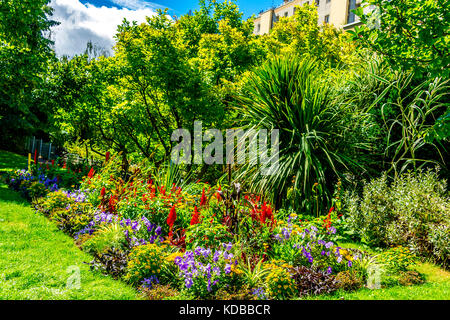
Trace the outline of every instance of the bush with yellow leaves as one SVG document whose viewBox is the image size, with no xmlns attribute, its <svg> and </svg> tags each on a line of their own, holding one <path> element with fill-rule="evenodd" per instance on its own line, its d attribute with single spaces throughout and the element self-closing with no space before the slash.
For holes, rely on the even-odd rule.
<svg viewBox="0 0 450 320">
<path fill-rule="evenodd" d="M 166 257 L 167 255 L 164 251 L 165 245 L 149 244 L 138 246 L 133 248 L 129 255 L 129 260 L 127 268 L 127 273 L 124 279 L 137 286 L 143 280 L 152 276 L 156 276 L 161 283 L 165 282 L 170 278 L 170 273 L 166 266 Z"/>
<path fill-rule="evenodd" d="M 273 299 L 287 299 L 291 297 L 295 294 L 296 290 L 295 282 L 292 278 L 290 272 L 286 268 L 275 266 L 273 268 L 267 277 L 266 282 L 267 287 L 269 296 Z"/>
</svg>

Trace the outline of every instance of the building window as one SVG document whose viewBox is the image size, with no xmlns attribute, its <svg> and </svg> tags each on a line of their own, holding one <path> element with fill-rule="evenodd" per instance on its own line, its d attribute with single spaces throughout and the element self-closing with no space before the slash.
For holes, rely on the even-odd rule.
<svg viewBox="0 0 450 320">
<path fill-rule="evenodd" d="M 324 17 L 324 19 L 325 23 L 329 23 L 329 17 L 331 16 L 327 15 Z"/>
<path fill-rule="evenodd" d="M 330 3 L 332 1 L 330 0 L 326 0 L 326 3 Z"/>
<path fill-rule="evenodd" d="M 258 22 L 257 27 L 257 33 L 259 33 L 261 28 L 261 26 Z"/>
<path fill-rule="evenodd" d="M 347 24 L 355 22 L 356 17 L 355 16 L 355 12 L 354 14 L 353 10 L 356 9 L 356 0 L 350 0 L 349 2 L 348 9 L 348 13 Z"/>
<path fill-rule="evenodd" d="M 288 17 L 288 12 L 285 12 L 284 15 L 286 17 Z"/>
</svg>

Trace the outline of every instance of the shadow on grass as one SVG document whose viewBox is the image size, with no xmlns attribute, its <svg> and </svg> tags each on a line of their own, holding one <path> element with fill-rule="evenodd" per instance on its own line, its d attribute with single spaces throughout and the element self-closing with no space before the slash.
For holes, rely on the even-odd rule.
<svg viewBox="0 0 450 320">
<path fill-rule="evenodd" d="M 25 169 L 27 166 L 27 158 L 24 156 L 13 153 L 6 151 L 0 150 L 0 172 L 16 170 L 17 169 Z"/>
<path fill-rule="evenodd" d="M 12 203 L 20 205 L 25 205 L 30 206 L 29 202 L 18 193 L 8 188 L 8 186 L 0 182 L 0 205 L 1 207 L 1 202 L 5 202 Z"/>
<path fill-rule="evenodd" d="M 11 152 L 0 150 L 0 202 L 5 202 L 18 204 L 23 205 L 25 204 L 29 206 L 29 202 L 20 195 L 19 193 L 9 189 L 4 180 L 8 172 L 13 171 L 19 169 L 23 169 L 27 167 L 27 158 L 21 155 L 16 154 Z"/>
</svg>

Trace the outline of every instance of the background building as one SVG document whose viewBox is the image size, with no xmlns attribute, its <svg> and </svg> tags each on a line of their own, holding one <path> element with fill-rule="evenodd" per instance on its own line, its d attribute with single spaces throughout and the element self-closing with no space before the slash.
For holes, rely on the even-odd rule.
<svg viewBox="0 0 450 320">
<path fill-rule="evenodd" d="M 315 3 L 317 8 L 319 17 L 318 24 L 329 23 L 339 28 L 350 29 L 359 23 L 359 19 L 351 10 L 355 9 L 361 5 L 362 0 L 284 0 L 280 6 L 261 11 L 258 16 L 254 21 L 254 34 L 259 35 L 268 33 L 279 19 L 283 17 L 289 17 L 294 15 L 296 7 L 304 5 L 306 3 L 310 4 Z"/>
</svg>

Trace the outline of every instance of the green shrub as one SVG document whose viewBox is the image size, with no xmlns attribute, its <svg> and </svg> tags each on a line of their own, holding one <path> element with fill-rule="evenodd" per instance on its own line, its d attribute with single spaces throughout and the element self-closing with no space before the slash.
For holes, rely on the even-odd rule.
<svg viewBox="0 0 450 320">
<path fill-rule="evenodd" d="M 375 246 L 404 246 L 409 248 L 414 254 L 431 258 L 447 267 L 450 242 L 448 232 L 450 224 L 450 201 L 447 190 L 446 180 L 439 180 L 436 172 L 428 170 L 414 173 L 410 172 L 399 176 L 390 185 L 386 175 L 372 181 L 364 186 L 362 198 L 354 195 L 347 195 L 343 200 L 346 217 L 347 227 L 361 238 L 362 242 Z"/>
<path fill-rule="evenodd" d="M 279 167 L 274 173 L 266 176 L 260 173 L 260 167 L 251 160 L 241 167 L 237 178 L 246 182 L 252 191 L 267 195 L 278 209 L 281 205 L 291 206 L 300 211 L 317 215 L 327 210 L 332 194 L 331 188 L 333 181 L 339 177 L 345 178 L 342 172 L 356 169 L 355 150 L 359 150 L 362 146 L 354 137 L 347 139 L 360 125 L 359 120 L 363 117 L 356 117 L 357 110 L 352 106 L 344 103 L 334 103 L 329 83 L 320 80 L 323 75 L 319 64 L 310 59 L 301 60 L 290 57 L 272 59 L 259 67 L 249 78 L 243 89 L 236 98 L 236 104 L 242 114 L 242 129 L 268 130 L 279 129 L 279 159 L 277 163 Z M 249 137 L 250 133 L 241 138 L 242 144 Z"/>
<path fill-rule="evenodd" d="M 86 226 L 93 220 L 95 211 L 90 203 L 80 203 L 74 202 L 68 206 L 68 207 L 54 211 L 50 217 L 51 220 L 55 221 L 59 229 L 63 231 L 72 236 L 81 230 Z"/>
<path fill-rule="evenodd" d="M 49 193 L 46 197 L 35 199 L 33 202 L 35 209 L 39 212 L 47 216 L 53 215 L 57 210 L 64 209 L 72 202 L 73 202 L 66 194 L 61 191 L 58 191 Z"/>
</svg>

